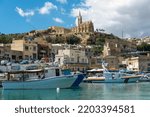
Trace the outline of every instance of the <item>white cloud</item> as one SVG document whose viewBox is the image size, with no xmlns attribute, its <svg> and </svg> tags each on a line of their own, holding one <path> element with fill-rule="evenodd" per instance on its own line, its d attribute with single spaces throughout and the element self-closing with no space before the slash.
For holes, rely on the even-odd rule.
<svg viewBox="0 0 150 117">
<path fill-rule="evenodd" d="M 23 11 L 21 8 L 17 7 L 16 6 L 16 10 L 20 16 L 25 17 L 33 16 L 34 15 L 34 11 L 32 10 Z"/>
<path fill-rule="evenodd" d="M 58 23 L 64 23 L 64 21 L 62 19 L 58 18 L 53 18 L 54 21 Z"/>
<path fill-rule="evenodd" d="M 63 4 L 66 4 L 67 2 L 67 0 L 55 0 Z"/>
<path fill-rule="evenodd" d="M 80 10 L 84 19 L 88 20 L 92 20 L 94 23 L 95 28 L 102 28 L 106 30 L 106 32 L 112 33 L 116 35 L 121 36 L 123 30 L 124 34 L 125 35 L 131 35 L 129 36 L 135 37 L 142 34 L 140 33 L 144 31 L 143 35 L 146 34 L 150 34 L 150 23 L 149 21 L 150 17 L 149 12 L 150 14 L 150 6 L 149 8 L 150 1 L 148 0 L 138 0 L 138 3 L 137 0 L 83 0 L 85 1 L 81 3 L 79 7 L 74 7 L 72 10 L 71 15 L 75 16 L 74 17 L 78 15 L 79 11 Z"/>
<path fill-rule="evenodd" d="M 57 9 L 57 6 L 50 2 L 45 2 L 44 6 L 43 7 L 39 9 L 39 13 L 45 15 L 43 14 L 48 14 L 52 11 L 51 10 Z"/>
</svg>

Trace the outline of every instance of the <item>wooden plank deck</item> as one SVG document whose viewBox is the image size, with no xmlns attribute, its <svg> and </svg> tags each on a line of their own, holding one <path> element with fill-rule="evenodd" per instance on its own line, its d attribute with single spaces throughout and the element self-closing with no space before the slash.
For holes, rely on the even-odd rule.
<svg viewBox="0 0 150 117">
<path fill-rule="evenodd" d="M 131 78 L 135 78 L 145 76 L 143 75 L 136 75 L 132 76 L 126 76 L 122 77 L 122 79 Z"/>
<path fill-rule="evenodd" d="M 103 77 L 87 77 L 89 78 L 85 79 L 85 81 L 101 81 L 106 79 Z"/>
</svg>

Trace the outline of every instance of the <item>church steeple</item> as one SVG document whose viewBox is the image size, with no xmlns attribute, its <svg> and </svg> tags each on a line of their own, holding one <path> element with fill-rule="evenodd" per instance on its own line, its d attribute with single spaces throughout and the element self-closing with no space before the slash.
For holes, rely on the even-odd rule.
<svg viewBox="0 0 150 117">
<path fill-rule="evenodd" d="M 81 23 L 82 25 L 82 17 L 80 12 L 79 10 L 78 22 L 78 27 Z"/>
</svg>

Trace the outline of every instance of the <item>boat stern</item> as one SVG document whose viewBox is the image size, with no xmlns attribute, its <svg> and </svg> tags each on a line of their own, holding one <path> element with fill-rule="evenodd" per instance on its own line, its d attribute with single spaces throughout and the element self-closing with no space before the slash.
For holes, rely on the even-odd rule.
<svg viewBox="0 0 150 117">
<path fill-rule="evenodd" d="M 79 86 L 79 85 L 83 80 L 85 76 L 85 74 L 79 74 L 78 73 L 77 78 L 73 83 L 71 86 L 71 88 L 75 88 Z"/>
</svg>

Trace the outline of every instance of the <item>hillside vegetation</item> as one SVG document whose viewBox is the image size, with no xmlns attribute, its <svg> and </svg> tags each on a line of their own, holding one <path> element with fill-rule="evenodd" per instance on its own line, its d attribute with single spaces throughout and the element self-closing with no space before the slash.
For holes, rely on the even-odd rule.
<svg viewBox="0 0 150 117">
<path fill-rule="evenodd" d="M 54 44 L 59 43 L 75 44 L 88 45 L 92 45 L 93 47 L 93 48 L 95 55 L 97 55 L 101 54 L 103 50 L 103 46 L 105 42 L 105 39 L 120 39 L 112 34 L 108 34 L 99 32 L 89 33 L 81 33 L 75 34 L 77 33 L 60 34 L 51 34 L 53 33 L 48 30 L 44 30 L 46 31 L 40 33 L 40 32 L 31 31 L 29 36 L 29 33 L 13 34 L 0 34 L 0 43 L 2 43 L 6 44 L 11 43 L 14 38 L 16 40 L 26 38 L 26 39 L 30 38 L 29 39 L 39 38 L 39 37 L 43 38 L 47 40 L 47 42 Z"/>
</svg>

